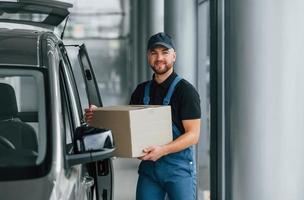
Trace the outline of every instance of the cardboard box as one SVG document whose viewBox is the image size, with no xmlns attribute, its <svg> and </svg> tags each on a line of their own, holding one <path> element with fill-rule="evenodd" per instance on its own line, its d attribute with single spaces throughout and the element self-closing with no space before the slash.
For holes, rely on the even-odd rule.
<svg viewBox="0 0 304 200">
<path fill-rule="evenodd" d="M 90 125 L 94 127 L 110 129 L 112 132 L 116 149 L 115 152 L 115 156 L 120 157 L 139 157 L 143 155 L 143 149 L 153 145 L 162 145 L 168 143 L 173 139 L 172 133 L 171 106 L 155 106 L 133 105 L 131 106 L 119 106 L 101 107 L 94 110 L 93 119 Z"/>
</svg>

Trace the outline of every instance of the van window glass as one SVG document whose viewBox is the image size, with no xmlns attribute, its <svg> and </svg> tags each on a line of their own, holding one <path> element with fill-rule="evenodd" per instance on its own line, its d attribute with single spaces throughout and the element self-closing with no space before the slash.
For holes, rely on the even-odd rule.
<svg viewBox="0 0 304 200">
<path fill-rule="evenodd" d="M 79 48 L 77 47 L 78 48 L 68 46 L 68 48 L 67 48 L 70 60 L 72 62 L 71 64 L 74 76 L 76 81 L 78 92 L 79 94 L 83 94 L 80 97 L 81 105 L 83 110 L 89 106 L 88 97 L 87 90 L 86 92 L 85 82 L 83 76 L 82 70 L 77 57 Z M 63 51 L 67 54 L 66 50 L 64 48 Z"/>
<path fill-rule="evenodd" d="M 63 78 L 68 96 L 69 106 L 71 106 L 71 112 L 73 113 L 72 118 L 74 127 L 77 127 L 81 125 L 80 121 L 83 117 L 83 115 L 80 98 L 77 88 L 77 87 L 73 72 L 67 58 L 64 56 L 60 61 L 60 75 Z"/>
<path fill-rule="evenodd" d="M 61 103 L 62 109 L 62 115 L 64 126 L 65 139 L 66 149 L 66 153 L 69 153 L 70 151 L 69 145 L 70 146 L 71 146 L 73 138 L 73 133 L 74 129 L 73 126 L 71 109 L 68 96 L 67 90 L 66 83 L 63 73 L 63 69 L 61 67 L 60 74 L 60 89 L 62 104 Z"/>
<path fill-rule="evenodd" d="M 75 82 L 73 78 L 73 74 L 72 74 L 68 65 L 64 64 L 63 60 L 60 60 L 60 87 L 62 103 L 62 115 L 64 124 L 65 136 L 66 144 L 71 144 L 73 139 L 73 133 L 76 128 L 76 127 L 80 126 L 80 121 L 82 117 L 81 107 L 79 101 L 79 97 L 77 91 Z"/>
<path fill-rule="evenodd" d="M 33 166 L 41 164 L 45 157 L 46 153 L 46 116 L 44 83 L 43 74 L 37 70 L 15 69 L 0 69 L 0 92 L 1 96 L 0 101 L 0 167 L 12 167 Z"/>
<path fill-rule="evenodd" d="M 87 95 L 78 95 L 81 94 L 86 94 L 81 92 L 85 91 L 85 86 L 81 71 L 75 71 L 74 69 L 77 68 L 80 70 L 80 67 L 78 62 L 74 63 L 71 63 L 69 57 L 65 48 L 63 47 L 65 46 L 61 46 L 60 49 L 63 56 L 63 59 L 62 59 L 64 67 L 66 68 L 71 75 L 72 80 L 74 85 L 75 85 L 75 91 L 74 91 L 77 95 L 77 100 L 79 109 L 83 109 L 82 110 L 87 107 L 88 103 L 88 100 Z"/>
</svg>

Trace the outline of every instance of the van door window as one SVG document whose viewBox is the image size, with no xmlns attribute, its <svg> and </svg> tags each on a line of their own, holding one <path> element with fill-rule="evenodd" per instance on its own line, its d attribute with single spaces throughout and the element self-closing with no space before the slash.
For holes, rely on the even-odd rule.
<svg viewBox="0 0 304 200">
<path fill-rule="evenodd" d="M 70 135 L 66 137 L 68 140 L 73 139 L 73 133 L 76 128 L 77 127 L 81 125 L 82 113 L 81 105 L 80 104 L 79 95 L 77 90 L 76 85 L 70 66 L 65 63 L 64 59 L 60 60 L 60 79 L 62 88 L 61 92 L 65 92 L 62 95 L 64 101 L 65 99 L 65 103 L 62 106 L 63 111 L 67 112 L 66 113 L 65 117 L 67 117 L 67 113 L 69 115 L 68 120 L 71 125 L 72 130 L 65 132 Z"/>
<path fill-rule="evenodd" d="M 88 104 L 88 99 L 85 87 L 85 84 L 79 62 L 77 62 L 77 57 L 74 58 L 73 56 L 76 56 L 78 51 L 78 48 L 73 47 L 69 48 L 69 56 L 72 56 L 70 60 L 69 58 L 66 50 L 63 45 L 62 47 L 61 45 L 60 49 L 63 55 L 64 55 L 63 60 L 64 64 L 70 66 L 71 72 L 73 75 L 78 94 L 85 94 L 83 95 L 79 95 L 79 99 L 82 110 L 83 110 L 88 107 L 89 103 Z M 75 62 L 71 63 L 71 60 Z"/>
<path fill-rule="evenodd" d="M 62 115 L 64 127 L 65 137 L 66 153 L 72 153 L 72 149 L 73 143 L 72 145 L 73 137 L 73 133 L 75 129 L 74 125 L 73 125 L 71 109 L 69 101 L 67 89 L 66 84 L 67 84 L 64 78 L 63 71 L 62 67 L 61 66 L 60 73 L 60 86 L 61 90 L 60 91 L 62 103 L 61 105 L 62 107 Z"/>
<path fill-rule="evenodd" d="M 67 61 L 67 58 L 63 57 L 60 61 L 60 69 L 61 74 L 63 77 L 65 82 L 65 86 L 67 90 L 68 95 L 68 99 L 70 103 L 71 108 L 71 112 L 73 113 L 72 117 L 73 123 L 75 128 L 81 125 L 81 119 L 83 118 L 83 114 L 80 100 L 79 95 L 74 77 L 73 71 L 72 71 L 71 67 Z"/>
<path fill-rule="evenodd" d="M 44 82 L 42 73 L 37 70 L 7 69 L 0 69 L 0 92 L 1 96 L 0 101 L 0 167 L 11 167 L 36 166 L 42 163 L 45 158 L 46 152 L 46 116 Z"/>
</svg>

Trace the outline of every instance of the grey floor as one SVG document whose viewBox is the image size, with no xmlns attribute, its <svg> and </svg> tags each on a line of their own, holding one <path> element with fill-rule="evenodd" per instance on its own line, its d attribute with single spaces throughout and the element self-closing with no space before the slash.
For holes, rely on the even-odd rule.
<svg viewBox="0 0 304 200">
<path fill-rule="evenodd" d="M 132 159 L 126 158 L 116 158 L 113 160 L 114 172 L 115 172 L 114 179 L 114 200 L 135 200 L 135 195 L 137 179 L 138 177 L 137 170 L 140 160 L 136 159 L 137 158 Z M 198 175 L 199 182 L 198 195 L 197 200 L 210 200 L 209 187 L 209 170 L 205 167 L 200 167 L 199 170 L 199 177 Z"/>
<path fill-rule="evenodd" d="M 124 158 L 117 158 L 113 160 L 114 172 L 115 172 L 114 179 L 114 200 L 135 200 L 135 195 L 137 179 L 138 178 L 137 169 L 140 162 L 141 161 L 135 158 L 134 159 Z"/>
</svg>

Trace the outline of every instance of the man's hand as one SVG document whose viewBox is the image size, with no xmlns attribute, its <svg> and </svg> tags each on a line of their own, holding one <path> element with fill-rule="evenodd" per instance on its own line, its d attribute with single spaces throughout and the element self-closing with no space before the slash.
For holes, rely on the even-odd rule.
<svg viewBox="0 0 304 200">
<path fill-rule="evenodd" d="M 182 121 L 184 129 L 185 129 L 185 133 L 181 134 L 180 136 L 171 142 L 165 145 L 159 146 L 152 146 L 148 148 L 144 149 L 143 153 L 146 153 L 142 156 L 137 159 L 144 160 L 150 160 L 155 161 L 165 155 L 181 151 L 186 148 L 190 146 L 198 143 L 200 131 L 200 119 L 193 119 L 191 120 L 184 120 Z"/>
<path fill-rule="evenodd" d="M 148 160 L 155 161 L 162 157 L 162 156 L 166 155 L 165 151 L 165 147 L 163 146 L 151 146 L 147 148 L 142 151 L 146 154 L 143 156 L 138 158 L 138 159 L 143 160 Z"/>
<path fill-rule="evenodd" d="M 86 108 L 85 111 L 84 117 L 87 124 L 90 124 L 91 120 L 92 122 L 93 114 L 93 110 L 97 108 L 95 105 L 90 105 L 89 108 Z"/>
</svg>

